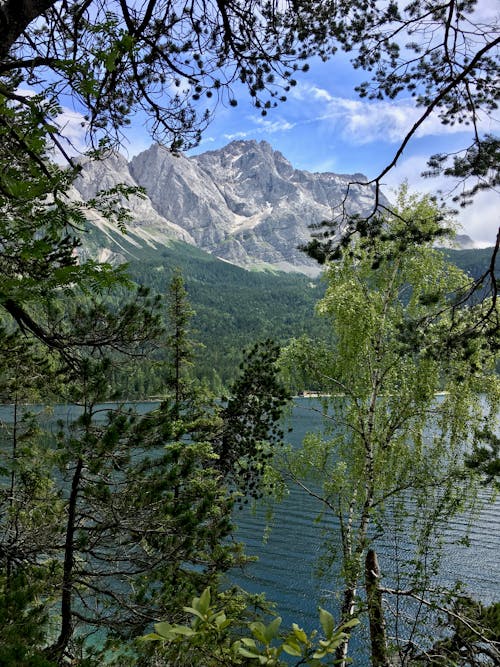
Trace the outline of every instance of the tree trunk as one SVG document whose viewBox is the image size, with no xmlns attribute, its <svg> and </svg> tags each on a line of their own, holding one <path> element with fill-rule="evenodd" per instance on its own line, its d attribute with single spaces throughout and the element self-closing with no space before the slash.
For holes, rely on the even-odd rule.
<svg viewBox="0 0 500 667">
<path fill-rule="evenodd" d="M 74 536 L 76 528 L 76 510 L 83 466 L 83 460 L 79 457 L 73 476 L 68 508 L 68 515 L 66 533 L 61 603 L 61 630 L 57 641 L 49 650 L 49 655 L 59 661 L 61 661 L 72 635 L 73 630 L 72 625 L 72 598 L 73 578 L 74 556 Z"/>
<path fill-rule="evenodd" d="M 53 5 L 55 4 L 55 0 L 7 0 L 1 3 L 0 10 L 0 56 L 5 57 L 14 43 L 30 23 Z"/>
<path fill-rule="evenodd" d="M 366 556 L 365 563 L 365 582 L 370 630 L 371 652 L 371 661 L 372 667 L 390 667 L 390 663 L 387 655 L 387 645 L 384 616 L 382 602 L 382 594 L 379 587 L 380 573 L 377 556 L 375 550 L 369 549 Z"/>
<path fill-rule="evenodd" d="M 18 539 L 18 525 L 19 509 L 15 508 L 15 518 L 13 513 L 15 501 L 14 497 L 16 489 L 16 462 L 18 454 L 17 452 L 18 426 L 18 395 L 16 390 L 14 397 L 13 432 L 12 433 L 12 463 L 9 498 L 9 506 L 11 517 L 8 526 L 8 533 L 6 573 L 6 590 L 10 589 L 13 567 L 13 551 Z M 11 520 L 14 525 L 10 524 Z"/>
<path fill-rule="evenodd" d="M 341 621 L 344 622 L 348 621 L 353 618 L 354 614 L 356 593 L 357 591 L 355 587 L 350 587 L 344 591 L 344 598 L 341 613 Z M 346 667 L 347 663 L 347 656 L 350 636 L 348 633 L 348 636 L 336 650 L 335 655 L 336 663 L 341 667 Z"/>
</svg>

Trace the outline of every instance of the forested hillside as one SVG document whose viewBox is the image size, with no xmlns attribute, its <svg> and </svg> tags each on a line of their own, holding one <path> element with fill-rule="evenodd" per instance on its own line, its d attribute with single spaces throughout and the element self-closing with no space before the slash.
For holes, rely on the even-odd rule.
<svg viewBox="0 0 500 667">
<path fill-rule="evenodd" d="M 254 341 L 270 338 L 282 343 L 304 333 L 321 336 L 325 329 L 325 324 L 314 316 L 314 306 L 325 290 L 321 279 L 312 279 L 300 273 L 274 273 L 267 271 L 249 271 L 220 260 L 182 242 L 175 242 L 156 255 L 130 261 L 127 270 L 134 281 L 149 288 L 155 293 L 165 295 L 174 271 L 179 268 L 183 275 L 190 302 L 195 312 L 193 320 L 193 336 L 200 344 L 196 352 L 196 374 L 209 382 L 213 389 L 220 391 L 235 379 L 244 349 L 251 346 Z M 118 390 L 123 397 L 135 398 L 162 394 L 162 370 L 150 362 L 140 367 L 136 376 L 126 376 L 118 382 Z M 156 354 L 161 358 L 161 350 Z"/>
<path fill-rule="evenodd" d="M 206 379 L 214 390 L 220 391 L 235 379 L 244 349 L 254 341 L 270 338 L 282 343 L 303 334 L 322 338 L 327 335 L 327 325 L 323 318 L 315 317 L 315 305 L 324 293 L 325 285 L 321 278 L 313 279 L 302 274 L 261 271 L 249 271 L 220 260 L 192 246 L 177 241 L 159 252 L 143 250 L 128 265 L 128 271 L 134 282 L 148 287 L 155 293 L 165 295 L 175 269 L 181 269 L 190 301 L 195 313 L 193 320 L 194 338 L 202 345 L 197 349 L 196 374 L 201 378 Z M 126 375 L 118 380 L 116 389 L 122 397 L 135 398 L 162 394 L 162 370 L 152 362 L 146 362 L 132 376 Z M 444 250 L 450 260 L 476 279 L 483 273 L 491 258 L 491 249 Z M 161 357 L 161 351 L 157 351 L 157 357 Z"/>
</svg>

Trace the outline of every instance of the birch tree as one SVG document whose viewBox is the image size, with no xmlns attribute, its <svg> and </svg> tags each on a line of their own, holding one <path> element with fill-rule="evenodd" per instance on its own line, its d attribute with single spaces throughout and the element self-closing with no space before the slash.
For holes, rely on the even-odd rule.
<svg viewBox="0 0 500 667">
<path fill-rule="evenodd" d="M 432 236 L 439 231 L 439 212 L 427 197 L 408 196 L 404 187 L 400 193 L 397 214 L 383 218 L 379 239 L 353 238 L 340 259 L 327 265 L 327 292 L 316 308 L 331 323 L 332 341 L 328 348 L 303 339 L 291 343 L 286 355 L 288 366 L 314 380 L 328 395 L 321 404 L 326 426 L 322 434 L 310 434 L 289 462 L 288 475 L 320 500 L 323 511 L 334 516 L 338 531 L 342 596 L 341 611 L 343 622 L 361 611 L 367 602 L 370 612 L 372 665 L 384 667 L 390 663 L 380 599 L 380 579 L 395 569 L 396 554 L 377 554 L 377 542 L 397 524 L 398 540 L 410 545 L 402 562 L 406 587 L 422 598 L 432 595 L 435 552 L 432 547 L 440 543 L 443 528 L 454 514 L 465 509 L 473 496 L 473 480 L 464 472 L 463 453 L 471 445 L 475 429 L 495 422 L 500 388 L 494 370 L 494 342 L 482 337 L 468 338 L 462 347 L 447 345 L 452 316 L 456 326 L 466 328 L 474 313 L 454 310 L 448 299 L 468 282 L 468 277 L 452 266 L 431 245 Z M 409 664 L 423 619 L 416 624 L 402 623 L 402 613 L 390 630 L 402 664 Z M 415 239 L 401 236 L 401 226 L 411 220 Z M 336 652 L 341 664 L 345 664 L 348 640 Z M 336 554 L 326 546 L 326 562 L 332 562 Z"/>
</svg>

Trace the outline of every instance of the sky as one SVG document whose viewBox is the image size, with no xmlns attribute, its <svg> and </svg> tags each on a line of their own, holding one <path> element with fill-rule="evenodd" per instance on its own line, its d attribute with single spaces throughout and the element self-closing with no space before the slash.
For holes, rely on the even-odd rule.
<svg viewBox="0 0 500 667">
<path fill-rule="evenodd" d="M 265 118 L 253 107 L 246 90 L 235 88 L 238 107 L 221 104 L 216 110 L 213 122 L 204 132 L 201 143 L 191 154 L 220 148 L 233 140 L 244 139 L 264 140 L 286 157 L 295 168 L 315 172 L 330 172 L 346 174 L 361 173 L 372 179 L 391 161 L 402 139 L 419 114 L 410 97 L 401 97 L 394 101 L 371 101 L 359 98 L 353 88 L 368 77 L 365 73 L 353 69 L 346 55 L 337 53 L 331 61 L 311 60 L 309 72 L 297 74 L 298 85 L 288 94 L 288 100 L 269 112 Z M 383 180 L 383 191 L 389 198 L 405 179 L 414 191 L 430 193 L 450 190 L 447 178 L 423 178 L 419 175 L 425 168 L 428 157 L 435 153 L 453 151 L 468 145 L 468 136 L 462 126 L 443 126 L 437 117 L 430 117 L 420 128 L 417 135 L 410 143 L 394 168 Z M 481 246 L 493 245 L 498 230 L 500 205 L 498 192 L 489 191 L 476 197 L 473 205 L 459 211 L 458 220 L 462 227 L 459 231 L 467 234 Z M 122 149 L 128 158 L 148 148 L 152 143 L 145 120 L 136 115 L 128 132 Z M 61 120 L 67 123 L 67 132 L 74 132 L 73 141 L 78 144 L 79 113 L 66 111 Z M 500 120 L 499 114 L 496 119 L 481 119 L 481 130 L 498 132 Z M 493 21 L 493 3 L 482 0 L 486 20 Z"/>
</svg>

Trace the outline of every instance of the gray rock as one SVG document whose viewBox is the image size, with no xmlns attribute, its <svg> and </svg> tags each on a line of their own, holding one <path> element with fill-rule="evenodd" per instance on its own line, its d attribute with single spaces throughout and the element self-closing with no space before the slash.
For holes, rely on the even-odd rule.
<svg viewBox="0 0 500 667">
<path fill-rule="evenodd" d="M 144 238 L 144 242 L 161 244 L 171 238 L 182 239 L 226 260 L 245 267 L 258 267 L 267 265 L 284 270 L 302 271 L 311 275 L 318 272 L 318 265 L 297 248 L 307 242 L 312 234 L 309 225 L 336 218 L 344 199 L 348 184 L 354 180 L 367 180 L 361 175 L 350 176 L 330 173 L 312 173 L 295 169 L 285 157 L 266 142 L 248 141 L 235 141 L 220 149 L 192 156 L 174 155 L 166 148 L 157 144 L 133 158 L 129 164 L 122 155 L 113 154 L 100 163 L 84 162 L 81 175 L 75 185 L 82 198 L 87 199 L 95 195 L 97 189 L 111 187 L 119 182 L 142 186 L 148 195 L 144 200 L 133 196 L 128 204 L 133 220 L 132 227 L 136 236 Z M 349 213 L 362 213 L 370 211 L 374 201 L 372 188 L 351 184 L 349 198 L 345 203 Z"/>
</svg>

